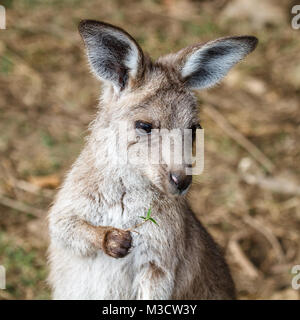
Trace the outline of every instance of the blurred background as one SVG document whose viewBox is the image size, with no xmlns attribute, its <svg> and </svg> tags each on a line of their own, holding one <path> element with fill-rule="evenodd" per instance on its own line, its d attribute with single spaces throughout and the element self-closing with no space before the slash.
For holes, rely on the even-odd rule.
<svg viewBox="0 0 300 320">
<path fill-rule="evenodd" d="M 0 299 L 49 299 L 50 293 L 45 280 L 47 276 L 47 234 L 46 215 L 55 193 L 68 169 L 81 150 L 87 131 L 87 126 L 95 114 L 100 85 L 89 72 L 77 26 L 78 22 L 85 18 L 102 20 L 123 27 L 136 38 L 144 50 L 155 58 L 194 43 L 230 35 L 248 34 L 257 36 L 260 42 L 256 50 L 244 61 L 234 68 L 218 87 L 199 93 L 201 123 L 205 130 L 205 170 L 193 186 L 189 199 L 196 213 L 224 250 L 232 271 L 240 299 L 299 299 L 300 293 L 292 288 L 292 267 L 300 263 L 300 151 L 298 143 L 300 138 L 300 30 L 294 30 L 291 25 L 291 8 L 297 2 L 286 0 L 202 0 L 125 0 L 1 0 L 0 4 L 6 6 L 7 30 L 0 30 L 0 264 L 5 266 L 7 273 L 7 290 L 0 290 Z"/>
</svg>

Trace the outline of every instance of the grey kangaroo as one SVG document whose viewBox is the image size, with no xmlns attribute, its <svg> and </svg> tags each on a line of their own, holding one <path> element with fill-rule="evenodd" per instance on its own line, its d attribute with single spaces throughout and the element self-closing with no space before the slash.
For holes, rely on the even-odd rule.
<svg viewBox="0 0 300 320">
<path fill-rule="evenodd" d="M 153 129 L 200 129 L 198 116 L 199 110 L 193 90 L 209 88 L 219 82 L 232 67 L 256 47 L 257 39 L 252 36 L 240 36 L 221 38 L 210 42 L 194 44 L 175 53 L 166 55 L 153 62 L 130 35 L 122 29 L 103 22 L 84 20 L 79 24 L 79 31 L 84 41 L 91 70 L 104 85 L 96 118 L 92 123 L 85 147 L 68 174 L 49 213 L 49 225 L 51 241 L 49 251 L 50 273 L 49 282 L 53 290 L 53 299 L 235 299 L 235 289 L 231 274 L 220 249 L 189 207 L 185 196 L 192 181 L 191 175 L 186 174 L 186 164 L 163 163 L 155 164 L 144 159 L 142 165 L 129 162 L 116 165 L 119 153 L 114 144 L 120 122 L 125 123 L 133 138 L 125 143 L 126 150 L 129 154 L 138 142 L 146 151 Z M 145 223 L 135 230 L 127 230 L 139 223 L 149 208 L 158 225 L 150 222 Z M 103 129 L 110 130 L 110 135 L 103 134 Z"/>
</svg>

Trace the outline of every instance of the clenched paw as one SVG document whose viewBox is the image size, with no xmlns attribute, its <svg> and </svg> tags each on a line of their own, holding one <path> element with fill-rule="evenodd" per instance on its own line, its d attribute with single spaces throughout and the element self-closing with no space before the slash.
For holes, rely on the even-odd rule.
<svg viewBox="0 0 300 320">
<path fill-rule="evenodd" d="M 128 254 L 129 250 L 131 247 L 132 239 L 130 231 L 125 231 L 120 229 L 112 228 L 107 231 L 107 232 L 105 236 L 104 247 L 104 252 L 110 256 L 116 258 L 120 258 L 124 257 Z"/>
</svg>

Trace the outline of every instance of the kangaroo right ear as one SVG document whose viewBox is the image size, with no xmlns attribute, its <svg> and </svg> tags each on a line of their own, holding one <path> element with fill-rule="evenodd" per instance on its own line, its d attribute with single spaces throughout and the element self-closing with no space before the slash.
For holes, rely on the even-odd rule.
<svg viewBox="0 0 300 320">
<path fill-rule="evenodd" d="M 134 39 L 126 32 L 119 28 L 106 23 L 90 20 L 82 20 L 79 25 L 79 31 L 86 45 L 88 58 L 93 73 L 101 80 L 107 81 L 111 82 L 115 90 L 118 92 L 125 88 L 128 83 L 128 78 L 131 77 L 136 78 L 142 72 L 143 58 L 143 53 L 141 49 Z"/>
<path fill-rule="evenodd" d="M 252 36 L 237 36 L 235 37 L 230 37 L 222 38 L 202 44 L 195 45 L 181 50 L 178 55 L 180 74 L 186 85 L 192 89 L 202 89 L 210 87 L 219 82 L 227 73 L 231 68 L 248 54 L 255 49 L 258 39 Z"/>
</svg>

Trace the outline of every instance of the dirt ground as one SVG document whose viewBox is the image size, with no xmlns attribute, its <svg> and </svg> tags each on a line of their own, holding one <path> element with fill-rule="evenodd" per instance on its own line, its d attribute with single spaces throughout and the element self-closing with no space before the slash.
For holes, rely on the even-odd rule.
<svg viewBox="0 0 300 320">
<path fill-rule="evenodd" d="M 205 171 L 196 180 L 189 197 L 191 204 L 198 216 L 223 248 L 233 273 L 240 299 L 299 299 L 300 291 L 292 288 L 292 267 L 300 263 L 300 149 L 298 143 L 300 139 L 300 30 L 294 30 L 291 25 L 291 9 L 295 1 L 263 0 L 214 0 L 210 1 L 148 0 L 137 1 L 131 0 L 62 0 L 7 0 L 0 3 L 6 7 L 7 30 L 0 30 L 0 265 L 5 266 L 7 274 L 7 290 L 0 290 L 0 299 L 50 299 L 50 293 L 45 281 L 47 274 L 47 241 L 46 214 L 55 193 L 65 174 L 83 146 L 88 124 L 95 114 L 100 85 L 90 74 L 83 51 L 83 45 L 77 31 L 77 24 L 82 18 L 98 19 L 123 27 L 135 37 L 143 48 L 155 58 L 193 43 L 230 35 L 247 34 L 256 35 L 260 41 L 257 49 L 231 72 L 221 84 L 214 88 L 199 93 L 200 116 L 205 132 Z"/>
</svg>

